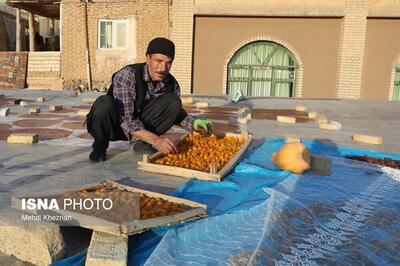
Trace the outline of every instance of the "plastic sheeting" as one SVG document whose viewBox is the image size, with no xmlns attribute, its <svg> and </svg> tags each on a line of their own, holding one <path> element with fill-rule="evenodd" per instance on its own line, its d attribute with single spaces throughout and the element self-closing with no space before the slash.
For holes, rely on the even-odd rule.
<svg viewBox="0 0 400 266">
<path fill-rule="evenodd" d="M 247 157 L 221 183 L 191 180 L 175 192 L 175 196 L 197 201 L 208 205 L 209 218 L 173 227 L 161 227 L 129 238 L 129 265 L 264 265 L 268 264 L 283 265 L 304 265 L 327 264 L 340 262 L 346 264 L 362 263 L 366 264 L 391 265 L 400 264 L 400 179 L 399 171 L 388 168 L 340 158 L 349 155 L 365 155 L 398 159 L 400 155 L 390 155 L 354 148 L 328 146 L 316 141 L 305 142 L 313 154 L 331 156 L 333 163 L 332 176 L 318 176 L 311 173 L 300 175 L 291 175 L 287 172 L 266 168 L 275 168 L 266 159 L 283 144 L 283 139 L 272 139 L 254 150 L 247 153 Z M 58 262 L 53 265 L 83 265 L 85 253 L 81 253 L 71 258 Z"/>
</svg>

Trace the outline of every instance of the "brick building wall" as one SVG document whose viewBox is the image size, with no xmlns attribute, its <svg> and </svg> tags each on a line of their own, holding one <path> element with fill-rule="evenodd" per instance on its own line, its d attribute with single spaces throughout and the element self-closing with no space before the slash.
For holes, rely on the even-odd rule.
<svg viewBox="0 0 400 266">
<path fill-rule="evenodd" d="M 110 82 L 112 74 L 125 65 L 138 62 L 143 62 L 145 59 L 145 52 L 149 41 L 153 38 L 158 36 L 169 37 L 170 33 L 169 14 L 170 9 L 168 0 L 154 0 L 150 1 L 144 0 L 98 0 L 87 4 L 88 16 L 88 27 L 90 59 L 92 74 L 93 88 L 104 86 Z M 64 79 L 66 88 L 70 86 L 76 79 L 87 80 L 86 54 L 85 44 L 84 21 L 84 5 L 78 0 L 68 0 L 61 3 L 61 43 L 62 47 L 61 60 L 61 74 Z M 127 49 L 119 50 L 104 50 L 98 48 L 98 24 L 100 19 L 109 19 L 113 20 L 124 19 L 128 21 Z"/>
</svg>

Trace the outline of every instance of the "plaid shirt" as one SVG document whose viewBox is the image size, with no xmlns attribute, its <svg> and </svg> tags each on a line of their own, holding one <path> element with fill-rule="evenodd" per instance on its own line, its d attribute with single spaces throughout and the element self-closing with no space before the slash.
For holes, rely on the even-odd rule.
<svg viewBox="0 0 400 266">
<path fill-rule="evenodd" d="M 130 135 L 130 132 L 135 132 L 144 129 L 144 125 L 142 121 L 133 116 L 135 100 L 136 100 L 135 79 L 135 70 L 128 66 L 126 66 L 116 73 L 113 80 L 113 94 L 117 104 L 117 108 L 122 118 L 122 122 L 121 127 L 127 137 L 133 141 L 138 139 Z M 158 82 L 154 85 L 149 76 L 147 63 L 144 65 L 143 80 L 147 83 L 148 89 L 145 96 L 145 101 L 153 100 L 162 96 L 166 93 L 165 86 L 171 75 L 167 75 L 166 79 L 160 82 Z M 181 126 L 186 128 L 189 132 L 193 132 L 193 117 L 189 115 L 180 123 Z M 175 81 L 173 92 L 180 97 L 180 89 L 179 84 Z"/>
</svg>

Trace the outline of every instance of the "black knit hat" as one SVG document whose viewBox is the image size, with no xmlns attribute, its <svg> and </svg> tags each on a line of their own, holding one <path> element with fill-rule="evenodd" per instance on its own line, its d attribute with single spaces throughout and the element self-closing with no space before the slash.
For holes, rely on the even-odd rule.
<svg viewBox="0 0 400 266">
<path fill-rule="evenodd" d="M 153 54 L 157 53 L 162 54 L 168 56 L 173 60 L 174 59 L 175 51 L 175 47 L 174 43 L 170 40 L 165 38 L 160 37 L 154 39 L 150 41 L 147 48 L 146 55 L 149 54 Z"/>
</svg>

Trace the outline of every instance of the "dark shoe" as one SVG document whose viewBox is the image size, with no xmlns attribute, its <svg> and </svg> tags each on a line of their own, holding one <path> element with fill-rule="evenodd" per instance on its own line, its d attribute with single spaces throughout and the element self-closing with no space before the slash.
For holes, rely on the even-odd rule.
<svg viewBox="0 0 400 266">
<path fill-rule="evenodd" d="M 152 154 L 158 151 L 154 148 L 153 148 L 151 144 L 144 142 L 140 140 L 139 140 L 134 144 L 133 149 L 136 152 L 147 154 Z"/>
<path fill-rule="evenodd" d="M 106 142 L 102 142 L 95 140 L 93 144 L 92 145 L 93 150 L 89 155 L 89 159 L 94 162 L 101 162 L 106 160 L 106 151 L 108 147 L 108 141 Z"/>
<path fill-rule="evenodd" d="M 103 152 L 97 150 L 93 150 L 89 155 L 89 159 L 94 162 L 101 162 L 106 160 L 106 153 L 105 151 Z"/>
</svg>

